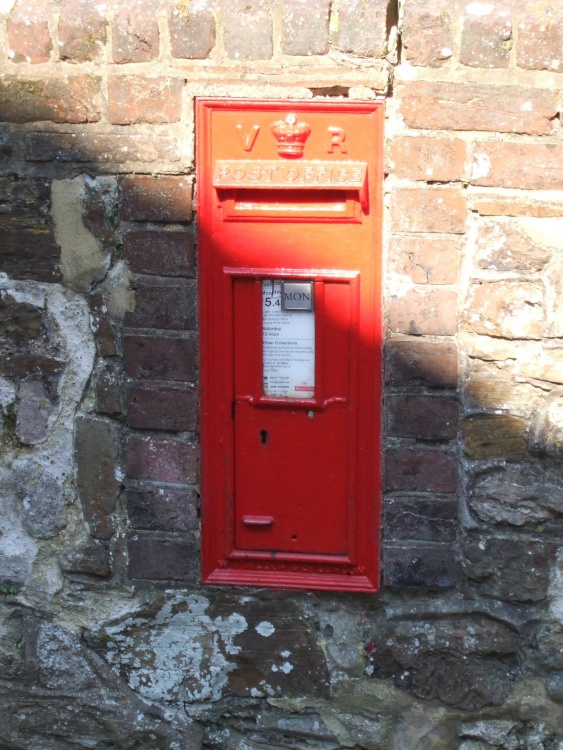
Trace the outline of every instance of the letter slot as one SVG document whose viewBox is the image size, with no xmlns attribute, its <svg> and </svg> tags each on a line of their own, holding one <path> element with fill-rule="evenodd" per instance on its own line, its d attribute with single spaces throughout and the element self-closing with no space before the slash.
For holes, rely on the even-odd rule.
<svg viewBox="0 0 563 750">
<path fill-rule="evenodd" d="M 197 113 L 202 479 L 202 576 L 204 583 L 373 592 L 379 588 L 380 434 L 381 412 L 381 246 L 383 106 L 380 102 L 274 101 L 227 99 L 199 99 Z"/>
</svg>

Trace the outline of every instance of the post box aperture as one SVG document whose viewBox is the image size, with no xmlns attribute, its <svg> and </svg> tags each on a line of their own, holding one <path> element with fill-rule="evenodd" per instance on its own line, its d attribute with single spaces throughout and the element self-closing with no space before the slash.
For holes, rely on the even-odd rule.
<svg viewBox="0 0 563 750">
<path fill-rule="evenodd" d="M 197 118 L 201 381 L 202 488 L 202 576 L 207 583 L 360 591 L 378 590 L 380 463 L 381 345 L 381 257 L 383 106 L 380 102 L 199 99 Z"/>
</svg>

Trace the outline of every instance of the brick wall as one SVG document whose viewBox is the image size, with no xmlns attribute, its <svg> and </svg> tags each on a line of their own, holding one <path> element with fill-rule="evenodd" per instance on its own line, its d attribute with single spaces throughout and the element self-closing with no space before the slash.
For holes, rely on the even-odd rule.
<svg viewBox="0 0 563 750">
<path fill-rule="evenodd" d="M 463 3 L 452 0 L 310 0 L 152 1 L 94 4 L 79 0 L 6 0 L 0 7 L 0 356 L 2 536 L 0 542 L 0 698 L 6 725 L 0 728 L 0 744 L 7 748 L 92 746 L 256 750 L 266 747 L 465 750 L 561 748 L 563 696 L 561 551 L 563 407 L 563 148 L 561 140 L 563 5 L 558 1 Z M 199 583 L 197 232 L 194 199 L 193 97 L 211 95 L 301 99 L 315 96 L 387 99 L 384 237 L 385 301 L 383 590 L 377 597 L 202 587 Z"/>
</svg>

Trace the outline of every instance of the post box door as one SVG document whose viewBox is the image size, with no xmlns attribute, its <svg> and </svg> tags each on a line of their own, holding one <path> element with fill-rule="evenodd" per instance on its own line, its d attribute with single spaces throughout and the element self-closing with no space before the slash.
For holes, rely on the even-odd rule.
<svg viewBox="0 0 563 750">
<path fill-rule="evenodd" d="M 198 196 L 202 406 L 202 571 L 204 582 L 366 591 L 378 589 L 378 538 L 380 473 L 381 326 L 380 265 L 382 104 L 370 102 L 272 102 L 208 99 L 198 102 Z"/>
<path fill-rule="evenodd" d="M 258 550 L 269 552 L 348 556 L 353 545 L 353 524 L 347 528 L 354 495 L 354 466 L 355 424 L 352 403 L 350 368 L 355 356 L 351 326 L 355 299 L 355 278 L 298 282 L 296 286 L 311 289 L 310 297 L 315 300 L 314 310 L 285 312 L 279 309 L 283 281 L 244 278 L 235 280 L 235 330 L 239 332 L 234 338 L 235 390 L 234 440 L 235 498 L 235 547 L 240 550 Z M 281 400 L 274 404 L 262 401 L 269 391 Z M 312 402 L 304 406 L 300 397 L 304 392 Z M 251 324 L 262 317 L 262 332 Z M 256 370 L 263 372 L 262 384 L 256 380 Z M 285 323 L 276 324 L 276 320 L 285 318 Z"/>
</svg>

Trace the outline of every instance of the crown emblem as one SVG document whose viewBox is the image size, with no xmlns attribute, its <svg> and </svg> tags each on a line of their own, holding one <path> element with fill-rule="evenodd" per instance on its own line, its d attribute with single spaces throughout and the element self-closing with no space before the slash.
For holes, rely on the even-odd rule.
<svg viewBox="0 0 563 750">
<path fill-rule="evenodd" d="M 305 122 L 298 122 L 295 114 L 291 113 L 283 120 L 279 120 L 273 123 L 271 127 L 272 132 L 278 142 L 277 147 L 278 153 L 282 156 L 288 158 L 297 158 L 303 155 L 305 143 L 311 131 L 310 125 Z"/>
</svg>

